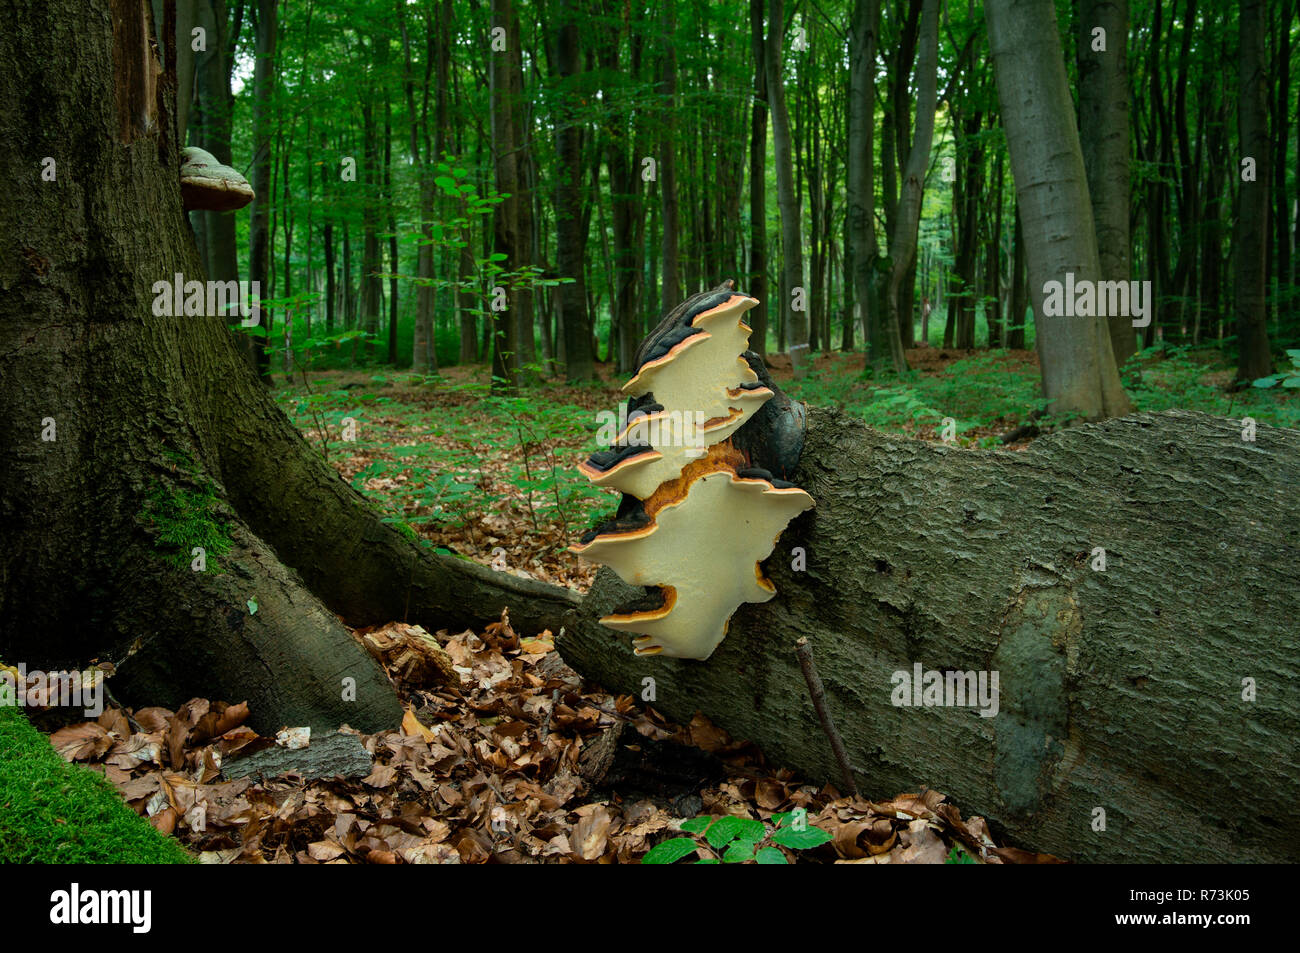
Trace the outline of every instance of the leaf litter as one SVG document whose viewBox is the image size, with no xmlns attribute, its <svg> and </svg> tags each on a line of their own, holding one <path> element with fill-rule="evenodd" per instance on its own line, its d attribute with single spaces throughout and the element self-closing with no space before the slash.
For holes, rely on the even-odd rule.
<svg viewBox="0 0 1300 953">
<path fill-rule="evenodd" d="M 49 739 L 62 756 L 104 774 L 131 807 L 164 833 L 175 836 L 205 863 L 635 863 L 661 841 L 683 836 L 682 823 L 698 815 L 771 821 L 773 814 L 804 808 L 809 822 L 831 836 L 821 848 L 795 851 L 779 846 L 789 863 L 945 863 L 960 845 L 970 863 L 1052 863 L 1055 858 L 997 845 L 982 817 L 965 818 L 940 792 L 924 790 L 883 801 L 841 797 L 834 786 L 807 783 L 789 771 L 768 765 L 753 745 L 733 739 L 698 713 L 687 726 L 672 723 L 652 708 L 588 685 L 560 659 L 549 630 L 522 639 L 503 610 L 501 620 L 476 631 L 430 633 L 402 622 L 355 630 L 355 636 L 382 663 L 396 687 L 405 710 L 400 727 L 368 735 L 353 731 L 373 760 L 366 776 L 314 778 L 291 772 L 273 777 L 227 777 L 222 771 L 239 757 L 277 747 L 276 739 L 258 736 L 247 724 L 249 706 L 195 698 L 176 709 L 109 707 L 95 720 L 62 726 Z M 606 789 L 583 774 L 599 741 L 621 734 L 634 756 L 660 745 L 718 761 L 724 778 L 701 783 L 695 796 L 684 801 Z M 288 726 L 280 732 L 283 748 L 312 744 L 310 732 Z M 695 852 L 701 860 L 717 859 L 702 840 Z"/>
</svg>

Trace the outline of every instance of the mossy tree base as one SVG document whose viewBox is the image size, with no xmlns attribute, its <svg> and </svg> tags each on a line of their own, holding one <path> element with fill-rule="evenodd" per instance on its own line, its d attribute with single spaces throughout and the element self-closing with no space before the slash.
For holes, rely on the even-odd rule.
<svg viewBox="0 0 1300 953">
<path fill-rule="evenodd" d="M 123 703 L 177 705 L 194 696 L 251 704 L 250 725 L 264 733 L 286 724 L 378 730 L 397 726 L 401 713 L 392 685 L 339 619 L 358 625 L 404 618 L 433 630 L 495 619 L 509 603 L 521 625 L 547 625 L 577 601 L 570 594 L 422 551 L 400 536 L 305 443 L 247 366 L 222 316 L 155 316 L 153 283 L 205 278 L 181 205 L 172 79 L 162 75 L 148 125 L 136 78 L 153 75 L 148 65 L 125 61 L 148 46 L 125 35 L 148 0 L 23 2 L 0 38 L 0 60 L 10 65 L 0 103 L 0 171 L 14 187 L 0 209 L 0 516 L 6 539 L 0 550 L 0 660 L 42 669 L 80 667 L 97 658 L 119 664 L 111 686 Z M 54 181 L 38 181 L 46 155 L 54 159 Z M 193 547 L 214 548 L 199 571 Z"/>
</svg>

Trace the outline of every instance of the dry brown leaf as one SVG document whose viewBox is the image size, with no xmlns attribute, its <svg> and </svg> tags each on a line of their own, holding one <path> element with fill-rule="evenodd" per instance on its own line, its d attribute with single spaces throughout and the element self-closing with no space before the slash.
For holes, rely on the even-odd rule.
<svg viewBox="0 0 1300 953">
<path fill-rule="evenodd" d="M 597 860 L 605 853 L 608 835 L 612 820 L 604 805 L 587 805 L 595 808 L 580 819 L 569 838 L 571 850 L 584 860 L 591 861 Z"/>
<path fill-rule="evenodd" d="M 434 732 L 422 724 L 408 706 L 405 710 L 401 725 L 401 730 L 404 735 L 421 738 L 428 743 L 433 743 L 437 736 Z"/>
<path fill-rule="evenodd" d="M 114 745 L 114 739 L 99 724 L 92 722 L 83 722 L 59 729 L 49 736 L 50 743 L 67 762 L 96 759 Z"/>
</svg>

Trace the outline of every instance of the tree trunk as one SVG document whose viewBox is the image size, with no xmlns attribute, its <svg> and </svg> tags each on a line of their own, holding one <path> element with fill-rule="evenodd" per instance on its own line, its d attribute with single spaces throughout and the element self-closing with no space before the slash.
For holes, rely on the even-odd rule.
<svg viewBox="0 0 1300 953">
<path fill-rule="evenodd" d="M 361 105 L 363 146 L 363 170 L 362 180 L 365 186 L 362 210 L 362 224 L 363 228 L 360 307 L 361 326 L 367 334 L 363 348 L 367 361 L 372 360 L 379 329 L 380 312 L 382 305 L 382 289 L 380 247 L 378 232 L 381 176 L 378 167 L 377 131 L 372 98 L 375 94 L 373 87 L 364 91 Z"/>
<path fill-rule="evenodd" d="M 610 180 L 614 246 L 611 302 L 613 325 L 617 330 L 617 372 L 632 373 L 635 353 L 643 332 L 638 319 L 637 302 L 641 264 L 638 225 L 643 219 L 640 181 L 641 158 L 636 147 L 640 134 L 631 129 L 631 111 L 624 101 L 628 98 L 621 83 L 614 80 L 619 74 L 619 49 L 624 30 L 611 30 L 599 50 L 599 65 L 606 78 L 602 83 L 605 102 L 609 104 L 605 150 Z M 609 3 L 602 12 L 613 22 L 618 22 L 617 13 Z M 634 46 L 631 74 L 634 79 L 638 73 L 637 50 Z"/>
<path fill-rule="evenodd" d="M 901 322 L 912 322 L 909 299 L 907 312 L 903 313 L 901 288 L 905 277 L 914 273 L 920 217 L 926 177 L 929 168 L 936 104 L 937 39 L 938 35 L 938 0 L 926 0 L 921 19 L 919 55 L 916 66 L 917 101 L 914 139 L 903 175 L 901 192 L 897 207 L 894 232 L 891 236 L 886 296 L 888 311 L 883 326 L 895 372 L 900 374 L 908 370 L 901 339 Z"/>
<path fill-rule="evenodd" d="M 515 270 L 522 265 L 525 236 L 521 234 L 519 213 L 520 195 L 519 145 L 515 115 L 518 104 L 514 101 L 513 58 L 508 49 L 519 42 L 512 0 L 493 0 L 491 18 L 492 30 L 505 30 L 507 48 L 489 57 L 492 149 L 497 193 L 507 196 L 496 206 L 494 216 L 494 252 L 506 256 L 502 265 L 508 270 Z M 493 390 L 514 391 L 519 376 L 517 319 L 513 312 L 518 306 L 517 296 L 507 293 L 506 310 L 499 310 L 495 290 L 488 289 L 492 299 L 491 322 L 493 331 L 491 343 Z"/>
<path fill-rule="evenodd" d="M 49 188 L 18 190 L 0 208 L 4 295 L 0 307 L 0 409 L 5 444 L 19 449 L 0 464 L 0 515 L 8 543 L 0 557 L 0 658 L 47 670 L 109 659 L 118 666 L 112 689 L 125 704 L 177 706 L 193 696 L 250 702 L 253 727 L 265 734 L 287 724 L 372 731 L 396 726 L 402 715 L 388 679 L 338 620 L 361 624 L 404 618 L 433 630 L 494 618 L 507 602 L 519 627 L 557 626 L 573 595 L 411 546 L 303 440 L 242 359 L 221 314 L 159 316 L 154 283 L 205 278 L 180 203 L 177 142 L 133 106 L 152 103 L 140 0 L 47 0 L 29 3 L 0 36 L 0 60 L 14 65 L 4 78 L 0 136 L 18 147 L 4 152 L 5 172 L 18 181 L 17 158 L 39 149 L 73 157 Z M 151 113 L 167 119 L 175 89 L 164 84 Z"/>
<path fill-rule="evenodd" d="M 272 126 L 270 114 L 275 82 L 277 24 L 277 0 L 257 0 L 256 9 L 255 42 L 256 59 L 253 83 L 253 141 L 254 153 L 250 182 L 256 196 L 251 207 L 249 232 L 250 238 L 250 279 L 268 299 L 272 294 L 270 275 L 270 222 L 272 150 L 271 142 Z M 272 327 L 272 312 L 258 304 L 260 332 L 251 336 L 253 363 L 263 381 L 270 382 L 269 356 L 267 348 Z"/>
<path fill-rule="evenodd" d="M 867 362 L 878 365 L 883 352 L 879 334 L 874 333 L 880 323 L 873 310 L 872 271 L 878 252 L 875 229 L 874 136 L 876 50 L 880 19 L 879 0 L 856 0 L 850 24 L 850 63 L 848 129 L 846 235 L 854 297 L 870 351 Z"/>
<path fill-rule="evenodd" d="M 1016 206 L 1013 239 L 1012 281 L 1010 299 L 1011 319 L 1008 323 L 1007 346 L 1012 349 L 1024 349 L 1026 341 L 1026 312 L 1029 306 L 1027 290 L 1025 251 L 1022 225 L 1019 213 L 1019 202 Z"/>
<path fill-rule="evenodd" d="M 1128 0 L 1079 0 L 1077 23 L 1076 50 L 1079 78 L 1080 139 L 1094 218 L 1102 280 L 1127 281 L 1131 279 L 1129 222 L 1130 210 L 1130 130 L 1128 76 Z M 1116 364 L 1121 366 L 1136 352 L 1136 336 L 1131 317 L 1108 316 L 1107 325 Z M 1093 31 L 1099 28 L 1105 33 L 1095 38 Z M 1093 49 L 1104 42 L 1104 49 Z"/>
<path fill-rule="evenodd" d="M 1083 862 L 1296 861 L 1300 856 L 1300 816 L 1286 808 L 1300 797 L 1300 778 L 1294 770 L 1300 715 L 1294 703 L 1295 620 L 1300 617 L 1300 569 L 1284 530 L 1300 518 L 1293 487 L 1300 484 L 1300 432 L 1264 427 L 1247 443 L 1238 422 L 1186 412 L 1135 415 L 1072 428 L 1041 439 L 1024 452 L 964 451 L 875 431 L 846 415 L 814 409 L 795 483 L 816 498 L 816 508 L 790 524 L 764 568 L 778 592 L 770 603 L 742 605 L 717 651 L 705 662 L 632 655 L 629 639 L 595 620 L 638 593 L 605 568 L 557 645 L 568 663 L 609 690 L 639 695 L 653 685 L 656 709 L 681 720 L 701 711 L 733 735 L 755 742 L 771 760 L 822 782 L 840 775 L 807 695 L 795 654 L 796 639 L 807 636 L 859 785 L 874 797 L 928 785 L 951 796 L 962 811 L 978 813 L 1019 846 Z M 904 707 L 895 696 L 895 673 L 912 674 L 916 665 L 931 672 L 999 672 L 996 716 L 982 718 L 970 707 Z M 807 557 L 806 572 L 791 569 L 799 547 Z M 1105 811 L 1105 833 L 1095 829 L 1098 808 Z M 1242 700 L 1255 679 L 1259 697 Z"/>
<path fill-rule="evenodd" d="M 791 129 L 784 88 L 782 45 L 784 28 L 784 0 L 769 0 L 765 61 L 768 98 L 772 121 L 774 153 L 778 190 L 778 205 L 780 213 L 782 266 L 778 307 L 795 376 L 803 376 L 811 364 L 807 291 L 804 280 L 800 197 L 794 183 Z"/>
<path fill-rule="evenodd" d="M 1270 143 L 1266 115 L 1266 81 L 1263 50 L 1265 29 L 1262 0 L 1240 0 L 1240 48 L 1238 78 L 1238 125 L 1241 157 L 1255 159 L 1253 179 L 1241 181 L 1238 193 L 1238 211 L 1233 237 L 1235 304 L 1239 355 L 1238 380 L 1249 381 L 1272 374 L 1272 362 L 1266 326 L 1266 236 L 1268 232 Z"/>
<path fill-rule="evenodd" d="M 1291 279 L 1291 200 L 1287 188 L 1287 166 L 1289 123 L 1291 55 L 1291 25 L 1296 9 L 1295 0 L 1286 0 L 1280 9 L 1277 33 L 1279 51 L 1275 59 L 1274 75 L 1277 85 L 1274 110 L 1275 124 L 1270 138 L 1275 146 L 1273 161 L 1274 186 L 1273 191 L 1275 206 L 1273 214 L 1274 230 L 1275 276 L 1280 286 Z M 1297 309 L 1294 297 L 1279 301 L 1278 310 L 1286 315 L 1286 324 L 1279 321 L 1279 325 L 1292 335 L 1297 327 L 1296 321 Z"/>
<path fill-rule="evenodd" d="M 673 3 L 665 3 L 661 14 L 664 38 L 659 89 L 663 99 L 662 128 L 658 169 L 658 191 L 662 213 L 662 290 L 658 313 L 667 313 L 682 300 L 679 275 L 679 207 L 676 176 L 676 114 L 677 66 L 675 48 L 675 8 Z"/>
<path fill-rule="evenodd" d="M 464 225 L 461 230 L 461 247 L 458 254 L 458 272 L 460 285 L 457 293 L 460 327 L 459 363 L 463 365 L 475 364 L 479 359 L 476 321 L 475 312 L 480 308 L 473 285 L 476 268 L 473 255 L 471 229 Z"/>
<path fill-rule="evenodd" d="M 198 145 L 226 165 L 232 165 L 231 130 L 233 99 L 230 92 L 231 49 L 225 4 L 219 0 L 204 0 L 199 9 L 199 23 L 207 32 L 207 50 L 196 54 L 197 109 L 193 121 Z M 210 279 L 222 281 L 239 280 L 238 255 L 234 214 L 211 211 L 191 212 L 204 254 L 204 266 Z M 238 325 L 239 315 L 232 313 L 227 320 Z"/>
<path fill-rule="evenodd" d="M 750 0 L 751 46 L 754 58 L 754 97 L 751 116 L 749 153 L 750 184 L 749 197 L 750 227 L 750 252 L 747 289 L 760 302 L 746 315 L 751 327 L 750 348 L 762 357 L 768 352 L 766 343 L 768 322 L 767 293 L 767 236 L 766 175 L 767 119 L 764 26 L 764 0 Z"/>
<path fill-rule="evenodd" d="M 385 102 L 383 193 L 383 203 L 386 208 L 390 264 L 387 363 L 396 368 L 398 361 L 397 339 L 399 312 L 399 298 L 398 277 L 401 273 L 395 213 L 396 204 L 393 197 L 392 176 L 392 137 L 391 102 L 386 94 Z"/>
<path fill-rule="evenodd" d="M 1075 412 L 1088 419 L 1125 414 L 1131 405 L 1121 386 L 1106 321 L 1098 316 L 1047 315 L 1042 306 L 1050 280 L 1068 284 L 1067 275 L 1095 283 L 1099 277 L 1098 253 L 1083 162 L 1052 0 L 988 0 L 985 9 L 990 45 L 1026 243 L 1029 289 L 1035 303 L 1037 341 L 1045 396 L 1053 413 Z"/>
<path fill-rule="evenodd" d="M 952 312 L 955 318 L 955 348 L 969 350 L 975 347 L 975 328 L 979 234 L 978 229 L 978 214 L 983 187 L 983 147 L 980 135 L 983 123 L 983 114 L 977 111 L 953 122 L 957 135 L 958 164 L 953 185 L 954 216 L 958 237 L 953 271 L 960 290 L 954 297 Z"/>
<path fill-rule="evenodd" d="M 435 45 L 432 21 L 425 19 L 426 87 L 423 91 L 420 110 L 417 115 L 414 94 L 414 73 L 410 38 L 405 17 L 406 11 L 401 7 L 399 23 L 404 57 L 404 91 L 407 107 L 409 148 L 417 169 L 421 242 L 417 251 L 417 276 L 416 305 L 412 336 L 412 368 L 417 374 L 437 373 L 434 333 L 434 298 L 433 225 L 436 217 L 434 176 L 436 163 L 440 161 L 445 136 L 447 59 L 446 38 L 442 34 Z M 436 119 L 438 146 L 431 148 L 429 127 L 427 81 L 430 63 L 437 70 Z"/>
<path fill-rule="evenodd" d="M 572 382 L 591 380 L 595 375 L 591 342 L 592 327 L 587 319 L 585 265 L 588 227 L 583 214 L 583 182 L 585 171 L 583 160 L 584 133 L 578 114 L 574 77 L 579 73 L 578 12 L 575 6 L 566 0 L 557 11 L 558 23 L 556 38 L 556 77 L 560 86 L 555 118 L 556 136 L 557 182 L 555 192 L 557 266 L 561 277 L 574 279 L 560 287 L 566 349 L 566 378 Z"/>
</svg>

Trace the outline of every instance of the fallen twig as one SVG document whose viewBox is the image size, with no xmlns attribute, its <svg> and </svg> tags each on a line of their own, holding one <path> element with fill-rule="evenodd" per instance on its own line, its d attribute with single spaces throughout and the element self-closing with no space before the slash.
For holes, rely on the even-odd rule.
<svg viewBox="0 0 1300 953">
<path fill-rule="evenodd" d="M 825 703 L 824 687 L 814 665 L 810 646 L 806 637 L 802 637 L 796 641 L 796 649 L 802 671 L 810 692 L 810 696 L 822 727 L 829 741 L 841 771 L 843 781 L 848 795 L 857 797 L 859 793 L 843 742 L 833 722 Z"/>
</svg>

